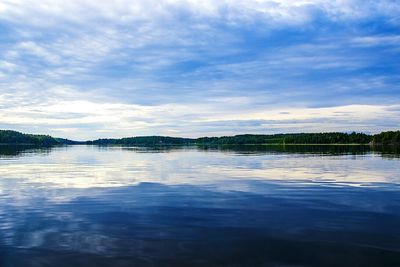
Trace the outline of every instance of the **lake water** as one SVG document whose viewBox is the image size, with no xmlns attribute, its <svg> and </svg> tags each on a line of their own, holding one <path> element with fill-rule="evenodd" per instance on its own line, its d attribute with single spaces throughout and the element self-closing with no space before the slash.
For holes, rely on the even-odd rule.
<svg viewBox="0 0 400 267">
<path fill-rule="evenodd" d="M 335 146 L 242 147 L 208 148 L 147 148 L 72 146 L 47 149 L 13 147 L 0 147 L 0 267 L 74 266 L 338 266 L 400 266 L 400 158 L 396 151 L 371 151 L 368 147 L 354 146 L 345 147 Z"/>
</svg>

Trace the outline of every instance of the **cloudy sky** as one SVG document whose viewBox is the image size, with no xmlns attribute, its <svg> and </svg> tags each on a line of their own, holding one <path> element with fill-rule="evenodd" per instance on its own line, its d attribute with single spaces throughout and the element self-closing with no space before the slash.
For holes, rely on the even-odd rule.
<svg viewBox="0 0 400 267">
<path fill-rule="evenodd" d="M 400 128 L 400 2 L 389 0 L 202 0 L 118 0 L 112 1 L 84 0 L 0 0 L 0 129 L 11 129 L 32 133 L 43 133 L 80 140 L 107 137 L 146 135 L 199 136 L 256 133 L 335 131 L 361 131 L 370 133 Z"/>
</svg>

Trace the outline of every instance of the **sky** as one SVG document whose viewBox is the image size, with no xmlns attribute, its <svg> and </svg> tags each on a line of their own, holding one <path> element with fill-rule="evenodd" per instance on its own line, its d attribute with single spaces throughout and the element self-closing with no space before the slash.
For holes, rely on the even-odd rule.
<svg viewBox="0 0 400 267">
<path fill-rule="evenodd" d="M 48 134 L 77 140 L 146 135 L 164 135 L 189 137 L 229 135 L 245 133 L 262 134 L 304 132 L 355 131 L 373 133 L 400 128 L 400 1 L 392 0 L 220 0 L 118 0 L 112 1 L 84 0 L 0 0 L 0 129 L 10 129 L 30 133 Z"/>
</svg>

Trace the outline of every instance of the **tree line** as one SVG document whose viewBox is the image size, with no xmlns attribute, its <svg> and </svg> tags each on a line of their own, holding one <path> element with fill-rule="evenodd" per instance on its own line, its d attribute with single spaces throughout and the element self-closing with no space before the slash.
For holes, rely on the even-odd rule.
<svg viewBox="0 0 400 267">
<path fill-rule="evenodd" d="M 72 144 L 114 145 L 150 146 L 159 145 L 243 145 L 280 144 L 363 144 L 386 145 L 391 144 L 400 145 L 400 131 L 394 131 L 384 132 L 374 135 L 353 132 L 351 133 L 332 132 L 326 133 L 304 133 L 282 134 L 261 135 L 248 134 L 231 136 L 213 137 L 186 138 L 163 136 L 148 136 L 130 137 L 118 139 L 99 139 L 91 141 L 79 142 L 61 138 L 55 138 L 48 135 L 42 135 L 24 134 L 16 131 L 6 130 L 0 130 L 0 144 L 27 144 L 41 146 L 46 146 Z"/>
<path fill-rule="evenodd" d="M 16 131 L 6 130 L 0 130 L 0 143 L 5 144 L 25 144 L 43 146 L 47 146 L 56 145 L 60 143 L 54 138 L 48 135 L 44 135 L 24 134 Z"/>
<path fill-rule="evenodd" d="M 49 146 L 69 144 L 75 144 L 79 142 L 61 138 L 55 138 L 49 135 L 27 134 L 15 131 L 9 130 L 0 130 L 0 144 L 4 144 L 13 145 L 15 144 L 20 145 L 24 145 L 45 146 Z"/>
<path fill-rule="evenodd" d="M 382 145 L 386 145 L 390 144 L 395 145 L 400 145 L 400 131 L 386 131 L 388 132 L 383 132 L 379 134 L 373 136 L 372 144 Z"/>
</svg>

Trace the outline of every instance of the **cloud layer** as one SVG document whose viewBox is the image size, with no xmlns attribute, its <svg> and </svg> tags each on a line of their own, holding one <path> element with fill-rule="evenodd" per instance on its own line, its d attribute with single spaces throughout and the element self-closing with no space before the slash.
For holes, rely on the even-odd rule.
<svg viewBox="0 0 400 267">
<path fill-rule="evenodd" d="M 373 132 L 397 128 L 400 123 L 400 19 L 400 4 L 393 1 L 333 1 L 317 0 L 291 1 L 287 0 L 193 1 L 97 1 L 5 0 L 0 3 L 0 127 L 80 139 L 156 134 L 194 136 L 231 134 L 247 132 L 253 133 L 325 131 L 357 131 Z"/>
</svg>

